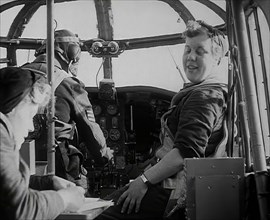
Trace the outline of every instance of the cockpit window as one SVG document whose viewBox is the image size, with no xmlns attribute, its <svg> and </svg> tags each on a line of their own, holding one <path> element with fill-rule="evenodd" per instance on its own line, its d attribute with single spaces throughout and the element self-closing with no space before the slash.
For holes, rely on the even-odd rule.
<svg viewBox="0 0 270 220">
<path fill-rule="evenodd" d="M 186 7 L 196 19 L 197 20 L 202 20 L 209 24 L 214 25 L 212 26 L 218 25 L 224 23 L 224 22 L 220 16 L 220 14 L 216 14 L 213 10 L 211 10 L 206 6 L 198 1 L 182 1 L 183 3 Z M 211 2 L 212 2 L 217 5 L 217 7 L 224 10 L 225 12 L 226 6 L 226 1 L 220 0 L 212 0 Z M 210 2 L 208 3 L 211 4 Z"/>
<path fill-rule="evenodd" d="M 76 1 L 72 2 L 54 3 L 54 11 L 55 29 L 70 29 L 74 33 L 78 34 L 81 39 L 89 39 L 96 38 L 98 31 L 96 26 L 97 24 L 97 19 L 96 17 L 94 1 L 81 1 L 79 2 Z M 22 37 L 41 38 L 46 38 L 47 23 L 46 16 L 46 5 L 40 7 L 36 13 L 34 14 L 22 35 Z"/>
<path fill-rule="evenodd" d="M 7 36 L 9 31 L 9 29 L 14 19 L 23 6 L 20 5 L 18 6 L 13 7 L 8 10 L 4 11 L 1 13 L 0 14 L 0 26 L 1 24 L 0 35 L 3 36 Z"/>
<path fill-rule="evenodd" d="M 112 1 L 112 7 L 114 23 L 114 37 L 117 39 L 135 38 L 142 37 L 146 37 L 160 35 L 178 33 L 182 31 L 185 25 L 181 20 L 179 15 L 167 4 L 161 1 L 142 1 L 133 0 L 129 1 Z M 125 16 L 128 14 L 130 16 Z"/>
<path fill-rule="evenodd" d="M 183 80 L 179 73 L 182 71 L 182 64 L 183 44 L 168 46 L 161 46 L 149 48 L 126 50 L 117 57 L 112 57 L 112 76 L 116 86 L 141 85 L 152 86 L 167 89 L 173 91 L 179 91 L 183 85 Z M 170 2 L 163 1 L 143 0 L 140 1 L 136 0 L 123 1 L 119 0 L 112 0 L 109 12 L 111 17 L 110 21 L 113 28 L 112 36 L 114 40 L 133 39 L 182 33 L 185 28 L 185 21 L 180 17 L 181 13 L 171 7 Z M 98 25 L 95 2 L 92 0 L 86 1 L 54 2 L 54 29 L 68 29 L 77 34 L 81 40 L 89 40 L 99 38 Z M 97 86 L 103 77 L 103 58 L 92 57 L 87 51 L 83 51 L 79 64 L 78 77 L 84 82 L 86 86 Z M 26 25 L 22 33 L 22 38 L 41 39 L 45 39 L 47 35 L 46 5 L 42 5 L 37 10 Z M 201 3 L 196 1 L 182 1 L 178 3 L 183 5 L 190 11 L 191 15 L 196 19 L 204 20 L 213 25 L 219 25 L 225 23 L 220 16 Z M 20 49 L 16 49 L 17 61 L 18 66 L 34 60 L 34 50 Z M 6 36 L 9 27 L 15 16 L 23 6 L 21 5 L 3 13 L 10 13 L 10 23 L 4 30 L 1 24 L 1 36 Z M 227 76 L 227 64 L 224 64 L 221 75 L 225 80 Z M 212 1 L 225 11 L 225 1 Z M 1 56 L 6 57 L 6 51 L 1 48 Z"/>
</svg>

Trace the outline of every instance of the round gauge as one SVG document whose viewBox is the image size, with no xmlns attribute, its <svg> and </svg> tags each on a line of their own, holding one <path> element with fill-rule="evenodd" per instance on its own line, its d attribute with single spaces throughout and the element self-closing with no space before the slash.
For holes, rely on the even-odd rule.
<svg viewBox="0 0 270 220">
<path fill-rule="evenodd" d="M 115 115 L 118 111 L 118 109 L 116 105 L 114 104 L 109 105 L 107 106 L 107 110 L 108 114 L 113 115 Z"/>
<path fill-rule="evenodd" d="M 101 106 L 97 105 L 93 105 L 93 111 L 95 116 L 99 115 L 100 114 L 102 110 Z"/>
<path fill-rule="evenodd" d="M 111 140 L 115 141 L 119 140 L 121 135 L 119 130 L 117 129 L 111 129 L 109 133 L 109 136 Z"/>
</svg>

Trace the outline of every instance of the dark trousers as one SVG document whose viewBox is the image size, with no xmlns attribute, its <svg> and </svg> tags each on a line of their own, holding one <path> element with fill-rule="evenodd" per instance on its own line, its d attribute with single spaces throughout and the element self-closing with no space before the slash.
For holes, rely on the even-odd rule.
<svg viewBox="0 0 270 220">
<path fill-rule="evenodd" d="M 140 211 L 137 213 L 133 212 L 129 214 L 121 213 L 122 204 L 113 206 L 104 211 L 101 215 L 94 219 L 97 220 L 121 220 L 119 219 L 126 220 L 162 220 L 163 216 L 168 200 L 170 196 L 170 190 L 163 189 L 161 186 L 157 185 L 149 188 L 147 192 L 142 200 L 140 207 Z M 104 199 L 112 200 L 116 203 L 118 199 L 126 189 L 125 187 L 118 190 L 110 195 Z M 175 219 L 180 219 L 177 213 L 177 218 Z M 172 216 L 174 220 L 175 216 Z"/>
</svg>

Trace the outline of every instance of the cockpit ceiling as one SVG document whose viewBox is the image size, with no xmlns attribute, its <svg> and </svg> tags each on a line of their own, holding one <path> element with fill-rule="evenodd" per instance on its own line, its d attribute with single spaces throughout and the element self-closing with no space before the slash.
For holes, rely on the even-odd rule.
<svg viewBox="0 0 270 220">
<path fill-rule="evenodd" d="M 180 33 L 183 29 L 185 23 L 189 20 L 203 20 L 214 25 L 221 25 L 225 23 L 226 17 L 225 9 L 226 5 L 226 0 L 198 0 L 194 1 L 162 0 L 130 0 L 126 1 L 122 0 L 91 0 L 87 1 L 83 0 L 54 0 L 54 18 L 59 28 L 62 26 L 77 26 L 79 36 L 83 39 L 100 38 L 107 40 L 117 39 L 118 40 L 124 39 L 139 38 Z M 22 37 L 23 38 L 44 38 L 46 35 L 46 9 L 46 0 L 41 0 L 37 1 L 33 0 L 19 0 L 15 1 L 7 0 L 2 0 L 0 8 L 1 15 L 1 19 L 10 20 L 10 24 L 5 29 L 1 28 L 1 36 L 10 38 L 9 39 Z M 42 31 L 36 31 L 34 36 L 29 34 L 29 29 L 33 29 L 37 30 L 33 25 L 45 26 Z M 85 25 L 85 30 L 79 29 L 80 25 Z M 7 17 L 10 10 L 13 10 L 11 17 Z M 93 33 L 90 37 L 88 32 Z"/>
</svg>

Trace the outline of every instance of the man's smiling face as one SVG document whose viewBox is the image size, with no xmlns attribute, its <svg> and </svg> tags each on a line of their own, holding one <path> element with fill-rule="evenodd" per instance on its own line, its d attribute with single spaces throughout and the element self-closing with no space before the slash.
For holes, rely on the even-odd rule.
<svg viewBox="0 0 270 220">
<path fill-rule="evenodd" d="M 191 38 L 187 37 L 186 39 L 186 43 L 184 52 L 183 57 L 183 67 L 186 75 L 189 80 L 193 83 L 199 83 L 203 81 L 210 76 L 214 74 L 215 68 L 217 65 L 217 58 L 213 56 L 212 47 L 212 43 L 210 38 L 205 34 L 202 34 Z"/>
</svg>

